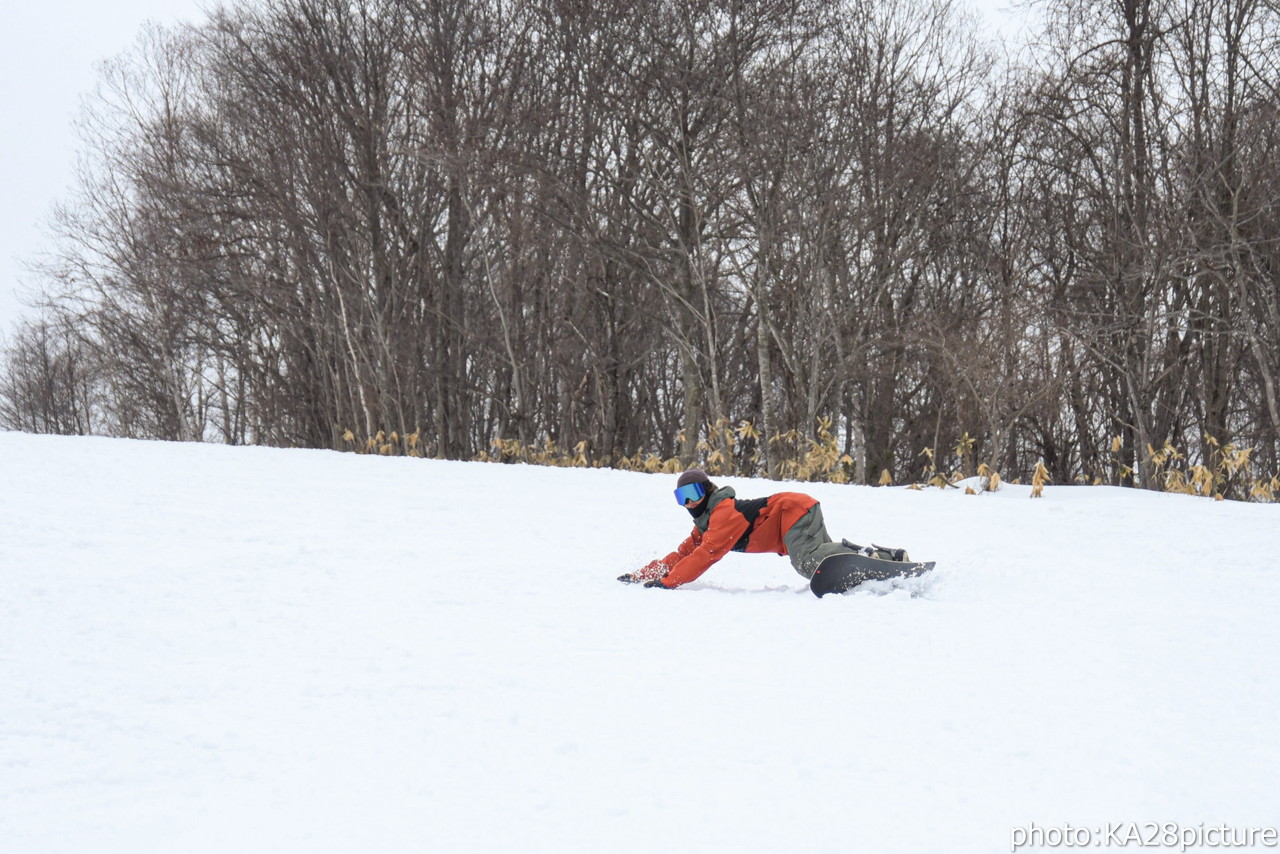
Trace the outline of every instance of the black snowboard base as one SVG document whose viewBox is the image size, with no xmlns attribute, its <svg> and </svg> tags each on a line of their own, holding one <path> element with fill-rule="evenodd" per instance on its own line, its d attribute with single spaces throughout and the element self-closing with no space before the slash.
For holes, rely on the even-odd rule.
<svg viewBox="0 0 1280 854">
<path fill-rule="evenodd" d="M 916 577 L 935 568 L 935 562 L 891 561 L 853 553 L 830 555 L 820 563 L 810 582 L 810 589 L 818 597 L 831 593 L 845 593 L 866 581 Z"/>
</svg>

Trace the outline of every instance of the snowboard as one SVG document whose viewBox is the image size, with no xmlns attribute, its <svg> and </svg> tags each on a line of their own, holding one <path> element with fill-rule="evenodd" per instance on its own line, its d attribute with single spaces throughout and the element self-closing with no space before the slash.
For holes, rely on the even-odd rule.
<svg viewBox="0 0 1280 854">
<path fill-rule="evenodd" d="M 935 568 L 935 562 L 891 561 L 853 553 L 830 555 L 820 563 L 810 582 L 810 588 L 816 596 L 821 597 L 829 593 L 845 593 L 865 581 L 915 577 Z"/>
</svg>

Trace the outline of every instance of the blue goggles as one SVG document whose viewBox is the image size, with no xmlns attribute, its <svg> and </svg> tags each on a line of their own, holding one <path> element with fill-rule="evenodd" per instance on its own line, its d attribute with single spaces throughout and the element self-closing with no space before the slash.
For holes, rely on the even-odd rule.
<svg viewBox="0 0 1280 854">
<path fill-rule="evenodd" d="M 693 482 L 677 488 L 674 492 L 677 502 L 683 506 L 690 501 L 700 501 L 706 493 L 705 483 L 699 482 Z"/>
</svg>

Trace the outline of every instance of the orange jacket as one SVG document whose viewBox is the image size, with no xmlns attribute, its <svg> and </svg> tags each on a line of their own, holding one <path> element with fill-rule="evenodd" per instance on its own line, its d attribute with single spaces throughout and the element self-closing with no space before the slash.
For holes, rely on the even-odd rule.
<svg viewBox="0 0 1280 854">
<path fill-rule="evenodd" d="M 675 551 L 645 569 L 666 570 L 663 586 L 676 587 L 694 580 L 730 551 L 787 553 L 783 538 L 790 528 L 819 501 L 803 493 L 785 492 L 754 500 L 737 500 L 733 488 L 725 487 L 713 493 L 707 510 L 695 520 L 695 527 L 690 536 L 679 545 Z"/>
</svg>

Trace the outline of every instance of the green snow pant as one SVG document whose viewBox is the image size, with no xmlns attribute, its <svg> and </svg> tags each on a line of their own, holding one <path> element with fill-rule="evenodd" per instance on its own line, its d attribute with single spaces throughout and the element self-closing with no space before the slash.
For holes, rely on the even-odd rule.
<svg viewBox="0 0 1280 854">
<path fill-rule="evenodd" d="M 792 525 L 783 538 L 791 563 L 798 573 L 806 579 L 812 579 L 820 562 L 830 555 L 842 553 L 853 553 L 853 549 L 849 548 L 842 543 L 833 542 L 826 529 L 820 504 L 815 504 L 809 511 Z"/>
</svg>

